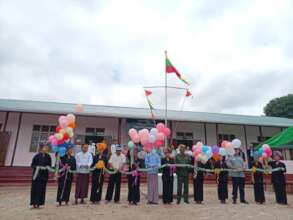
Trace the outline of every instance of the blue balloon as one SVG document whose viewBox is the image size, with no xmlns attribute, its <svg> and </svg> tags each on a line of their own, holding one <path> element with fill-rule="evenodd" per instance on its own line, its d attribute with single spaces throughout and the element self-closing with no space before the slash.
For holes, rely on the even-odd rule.
<svg viewBox="0 0 293 220">
<path fill-rule="evenodd" d="M 59 154 L 61 157 L 65 155 L 66 151 L 66 148 L 64 147 L 59 147 Z"/>
<path fill-rule="evenodd" d="M 262 155 L 264 151 L 263 152 L 263 148 L 259 148 L 258 150 L 258 154 L 261 155 Z"/>
<path fill-rule="evenodd" d="M 202 152 L 206 154 L 209 150 L 208 146 L 204 146 L 206 145 L 202 146 Z"/>
<path fill-rule="evenodd" d="M 54 153 L 57 153 L 59 150 L 57 146 L 52 146 L 52 149 Z"/>
</svg>

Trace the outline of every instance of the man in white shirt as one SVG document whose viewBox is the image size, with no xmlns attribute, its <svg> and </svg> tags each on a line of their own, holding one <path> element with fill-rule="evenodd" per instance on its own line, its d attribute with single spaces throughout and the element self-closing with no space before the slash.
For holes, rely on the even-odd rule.
<svg viewBox="0 0 293 220">
<path fill-rule="evenodd" d="M 96 147 L 95 143 L 92 142 L 94 141 L 89 141 L 89 148 L 88 150 L 94 157 L 96 153 Z"/>
<path fill-rule="evenodd" d="M 111 145 L 111 155 L 114 155 L 116 151 L 116 146 L 118 143 L 117 139 L 113 139 L 113 141 Z"/>
<path fill-rule="evenodd" d="M 78 204 L 78 199 L 81 199 L 81 204 L 85 203 L 84 202 L 84 198 L 87 198 L 88 194 L 89 176 L 89 169 L 93 163 L 93 159 L 92 154 L 88 152 L 88 146 L 87 144 L 83 144 L 81 148 L 81 152 L 77 153 L 76 158 L 77 173 L 76 177 L 76 181 L 75 200 L 75 204 Z"/>
<path fill-rule="evenodd" d="M 116 152 L 110 157 L 109 164 L 110 168 L 111 168 L 115 171 L 117 171 L 117 173 L 113 174 L 110 175 L 109 182 L 106 195 L 106 201 L 109 202 L 111 201 L 113 196 L 114 188 L 115 187 L 114 203 L 119 203 L 120 199 L 121 178 L 121 174 L 120 171 L 125 163 L 126 163 L 126 159 L 125 155 L 121 153 L 121 149 L 122 150 L 120 145 L 116 145 Z"/>
</svg>

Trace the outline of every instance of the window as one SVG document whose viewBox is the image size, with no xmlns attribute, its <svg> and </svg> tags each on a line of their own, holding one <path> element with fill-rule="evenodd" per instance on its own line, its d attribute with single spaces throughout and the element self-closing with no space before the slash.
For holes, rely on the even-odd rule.
<svg viewBox="0 0 293 220">
<path fill-rule="evenodd" d="M 191 132 L 177 132 L 176 135 L 176 139 L 187 140 L 193 140 L 193 133 Z"/>
<path fill-rule="evenodd" d="M 47 141 L 49 136 L 55 133 L 56 127 L 57 126 L 41 125 L 33 125 L 31 141 L 30 148 L 30 152 L 36 152 L 40 143 L 48 142 Z"/>
<path fill-rule="evenodd" d="M 290 160 L 293 160 L 293 149 L 291 149 L 289 150 L 290 154 Z"/>
<path fill-rule="evenodd" d="M 231 141 L 237 137 L 233 134 L 218 134 L 218 140 L 222 141 L 226 140 L 227 141 Z"/>
<path fill-rule="evenodd" d="M 103 136 L 105 131 L 105 129 L 103 128 L 86 128 L 86 135 L 90 135 Z"/>
</svg>

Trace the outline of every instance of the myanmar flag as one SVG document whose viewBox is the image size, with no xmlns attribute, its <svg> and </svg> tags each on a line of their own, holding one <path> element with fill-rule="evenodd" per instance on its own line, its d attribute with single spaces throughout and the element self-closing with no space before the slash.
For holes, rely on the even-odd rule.
<svg viewBox="0 0 293 220">
<path fill-rule="evenodd" d="M 184 79 L 182 77 L 178 70 L 173 66 L 171 62 L 167 56 L 167 51 L 166 54 L 166 74 L 171 73 L 175 73 L 178 78 L 186 84 L 189 85 L 189 83 Z"/>
</svg>

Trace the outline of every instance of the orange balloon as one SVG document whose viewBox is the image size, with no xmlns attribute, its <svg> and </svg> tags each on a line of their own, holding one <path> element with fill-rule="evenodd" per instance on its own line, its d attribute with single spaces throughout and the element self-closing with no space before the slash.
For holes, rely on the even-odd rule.
<svg viewBox="0 0 293 220">
<path fill-rule="evenodd" d="M 212 156 L 215 161 L 217 161 L 221 160 L 221 156 L 217 154 L 215 154 Z"/>
<path fill-rule="evenodd" d="M 76 126 L 75 122 L 72 122 L 68 124 L 68 127 L 71 127 L 72 129 L 76 128 Z"/>
<path fill-rule="evenodd" d="M 103 143 L 97 143 L 96 146 L 98 150 L 98 151 L 102 152 L 103 151 L 107 148 L 107 144 Z"/>
</svg>

